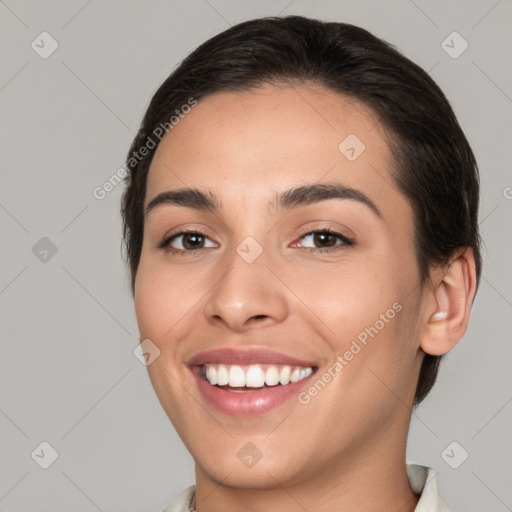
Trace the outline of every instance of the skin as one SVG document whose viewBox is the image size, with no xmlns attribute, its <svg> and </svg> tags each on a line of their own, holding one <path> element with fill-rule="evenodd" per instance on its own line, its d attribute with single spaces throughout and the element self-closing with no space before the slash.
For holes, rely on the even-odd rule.
<svg viewBox="0 0 512 512">
<path fill-rule="evenodd" d="M 455 256 L 451 265 L 432 271 L 432 278 L 422 287 L 413 243 L 413 209 L 392 180 L 393 161 L 382 128 L 370 110 L 358 102 L 318 86 L 262 86 L 250 92 L 220 92 L 205 98 L 161 141 L 149 171 L 145 204 L 163 191 L 193 186 L 215 193 L 223 207 L 216 214 L 174 205 L 159 205 L 146 216 L 142 252 L 135 283 L 135 307 L 141 340 L 150 339 L 162 352 L 147 370 L 161 404 L 196 463 L 196 506 L 199 512 L 243 511 L 281 510 L 414 511 L 417 501 L 409 487 L 405 465 L 406 436 L 423 352 L 446 353 L 465 333 L 475 286 L 474 262 L 469 249 Z M 293 399 L 259 417 L 241 418 L 219 413 L 203 398 L 186 363 L 195 354 L 216 347 L 268 348 L 318 363 L 317 377 L 326 372 L 365 328 L 371 326 L 397 302 L 402 309 L 306 406 Z M 356 200 L 331 199 L 289 210 L 277 208 L 274 194 L 305 183 L 337 183 L 360 190 L 374 202 L 383 218 Z M 184 229 L 194 229 L 206 235 L 204 248 L 176 255 L 156 246 L 165 238 Z M 328 227 L 354 239 L 353 247 L 336 238 L 330 252 L 310 252 L 325 246 L 304 235 Z M 237 246 L 250 235 L 263 247 L 262 255 L 249 265 L 236 252 Z M 367 148 L 353 163 L 337 147 L 349 134 L 356 134 Z M 248 469 L 236 454 L 249 441 L 262 453 L 261 459 Z M 183 249 L 189 240 L 182 236 L 171 243 L 175 249 Z M 434 315 L 446 311 L 444 320 Z"/>
</svg>

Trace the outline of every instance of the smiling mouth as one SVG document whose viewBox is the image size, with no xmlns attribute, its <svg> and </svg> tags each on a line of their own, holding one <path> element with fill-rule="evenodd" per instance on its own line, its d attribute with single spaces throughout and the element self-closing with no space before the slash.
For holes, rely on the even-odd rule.
<svg viewBox="0 0 512 512">
<path fill-rule="evenodd" d="M 258 391 L 264 389 L 281 387 L 290 385 L 305 379 L 311 375 L 317 370 L 316 366 L 304 367 L 300 366 L 269 364 L 234 365 L 226 364 L 203 364 L 198 367 L 199 376 L 214 387 L 236 393 L 244 393 Z"/>
</svg>

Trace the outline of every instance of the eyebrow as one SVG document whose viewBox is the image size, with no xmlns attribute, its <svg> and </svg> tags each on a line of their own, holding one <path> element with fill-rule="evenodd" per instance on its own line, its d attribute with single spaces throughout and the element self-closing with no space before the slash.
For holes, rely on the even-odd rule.
<svg viewBox="0 0 512 512">
<path fill-rule="evenodd" d="M 328 183 L 326 184 L 312 184 L 297 186 L 275 195 L 275 203 L 280 208 L 288 210 L 330 199 L 353 200 L 365 205 L 380 219 L 385 219 L 373 201 L 362 192 L 356 189 L 347 187 L 337 183 Z M 188 187 L 163 192 L 154 197 L 147 206 L 145 212 L 146 216 L 157 207 L 163 205 L 176 205 L 214 213 L 218 213 L 222 207 L 218 198 L 212 192 Z"/>
</svg>

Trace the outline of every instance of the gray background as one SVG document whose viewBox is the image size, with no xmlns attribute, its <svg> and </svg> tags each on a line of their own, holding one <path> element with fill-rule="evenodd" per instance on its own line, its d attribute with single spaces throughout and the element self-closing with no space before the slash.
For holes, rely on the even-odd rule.
<svg viewBox="0 0 512 512">
<path fill-rule="evenodd" d="M 0 290 L 2 344 L 0 423 L 1 430 L 0 511 L 158 511 L 194 480 L 193 463 L 156 399 L 145 368 L 133 354 L 138 335 L 127 277 L 120 254 L 120 184 L 101 201 L 93 197 L 94 188 L 102 185 L 120 167 L 152 93 L 184 55 L 206 39 L 240 21 L 258 16 L 299 14 L 360 25 L 391 42 L 432 74 L 450 99 L 479 160 L 482 180 L 481 228 L 486 244 L 484 273 L 467 335 L 443 363 L 437 387 L 413 416 L 408 458 L 436 469 L 440 491 L 453 512 L 512 510 L 511 466 L 512 380 L 510 376 L 512 312 L 511 240 L 512 188 L 511 162 L 512 72 L 510 64 L 512 5 L 511 0 L 449 1 L 274 1 L 237 2 L 232 0 L 156 1 L 0 1 L 1 100 L 1 164 L 0 219 L 2 228 Z M 470 44 L 463 54 L 453 59 L 440 45 L 455 30 Z M 45 60 L 31 48 L 32 41 L 50 49 L 50 40 L 37 37 L 45 30 L 58 42 L 58 49 Z M 31 454 L 45 440 L 60 454 L 47 470 L 37 464 L 50 456 L 48 449 Z M 464 42 L 453 38 L 446 40 L 456 53 Z"/>
</svg>

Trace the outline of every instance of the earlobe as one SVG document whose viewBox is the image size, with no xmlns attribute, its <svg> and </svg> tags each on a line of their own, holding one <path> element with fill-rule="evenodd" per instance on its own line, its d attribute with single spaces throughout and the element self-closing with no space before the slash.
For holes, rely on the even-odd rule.
<svg viewBox="0 0 512 512">
<path fill-rule="evenodd" d="M 471 307 L 476 290 L 476 274 L 474 257 L 471 249 L 467 248 L 463 253 L 458 256 L 436 277 L 430 292 L 430 303 L 425 315 L 425 321 L 420 346 L 425 353 L 433 355 L 441 355 L 446 353 L 458 343 L 466 331 L 469 321 Z"/>
</svg>

